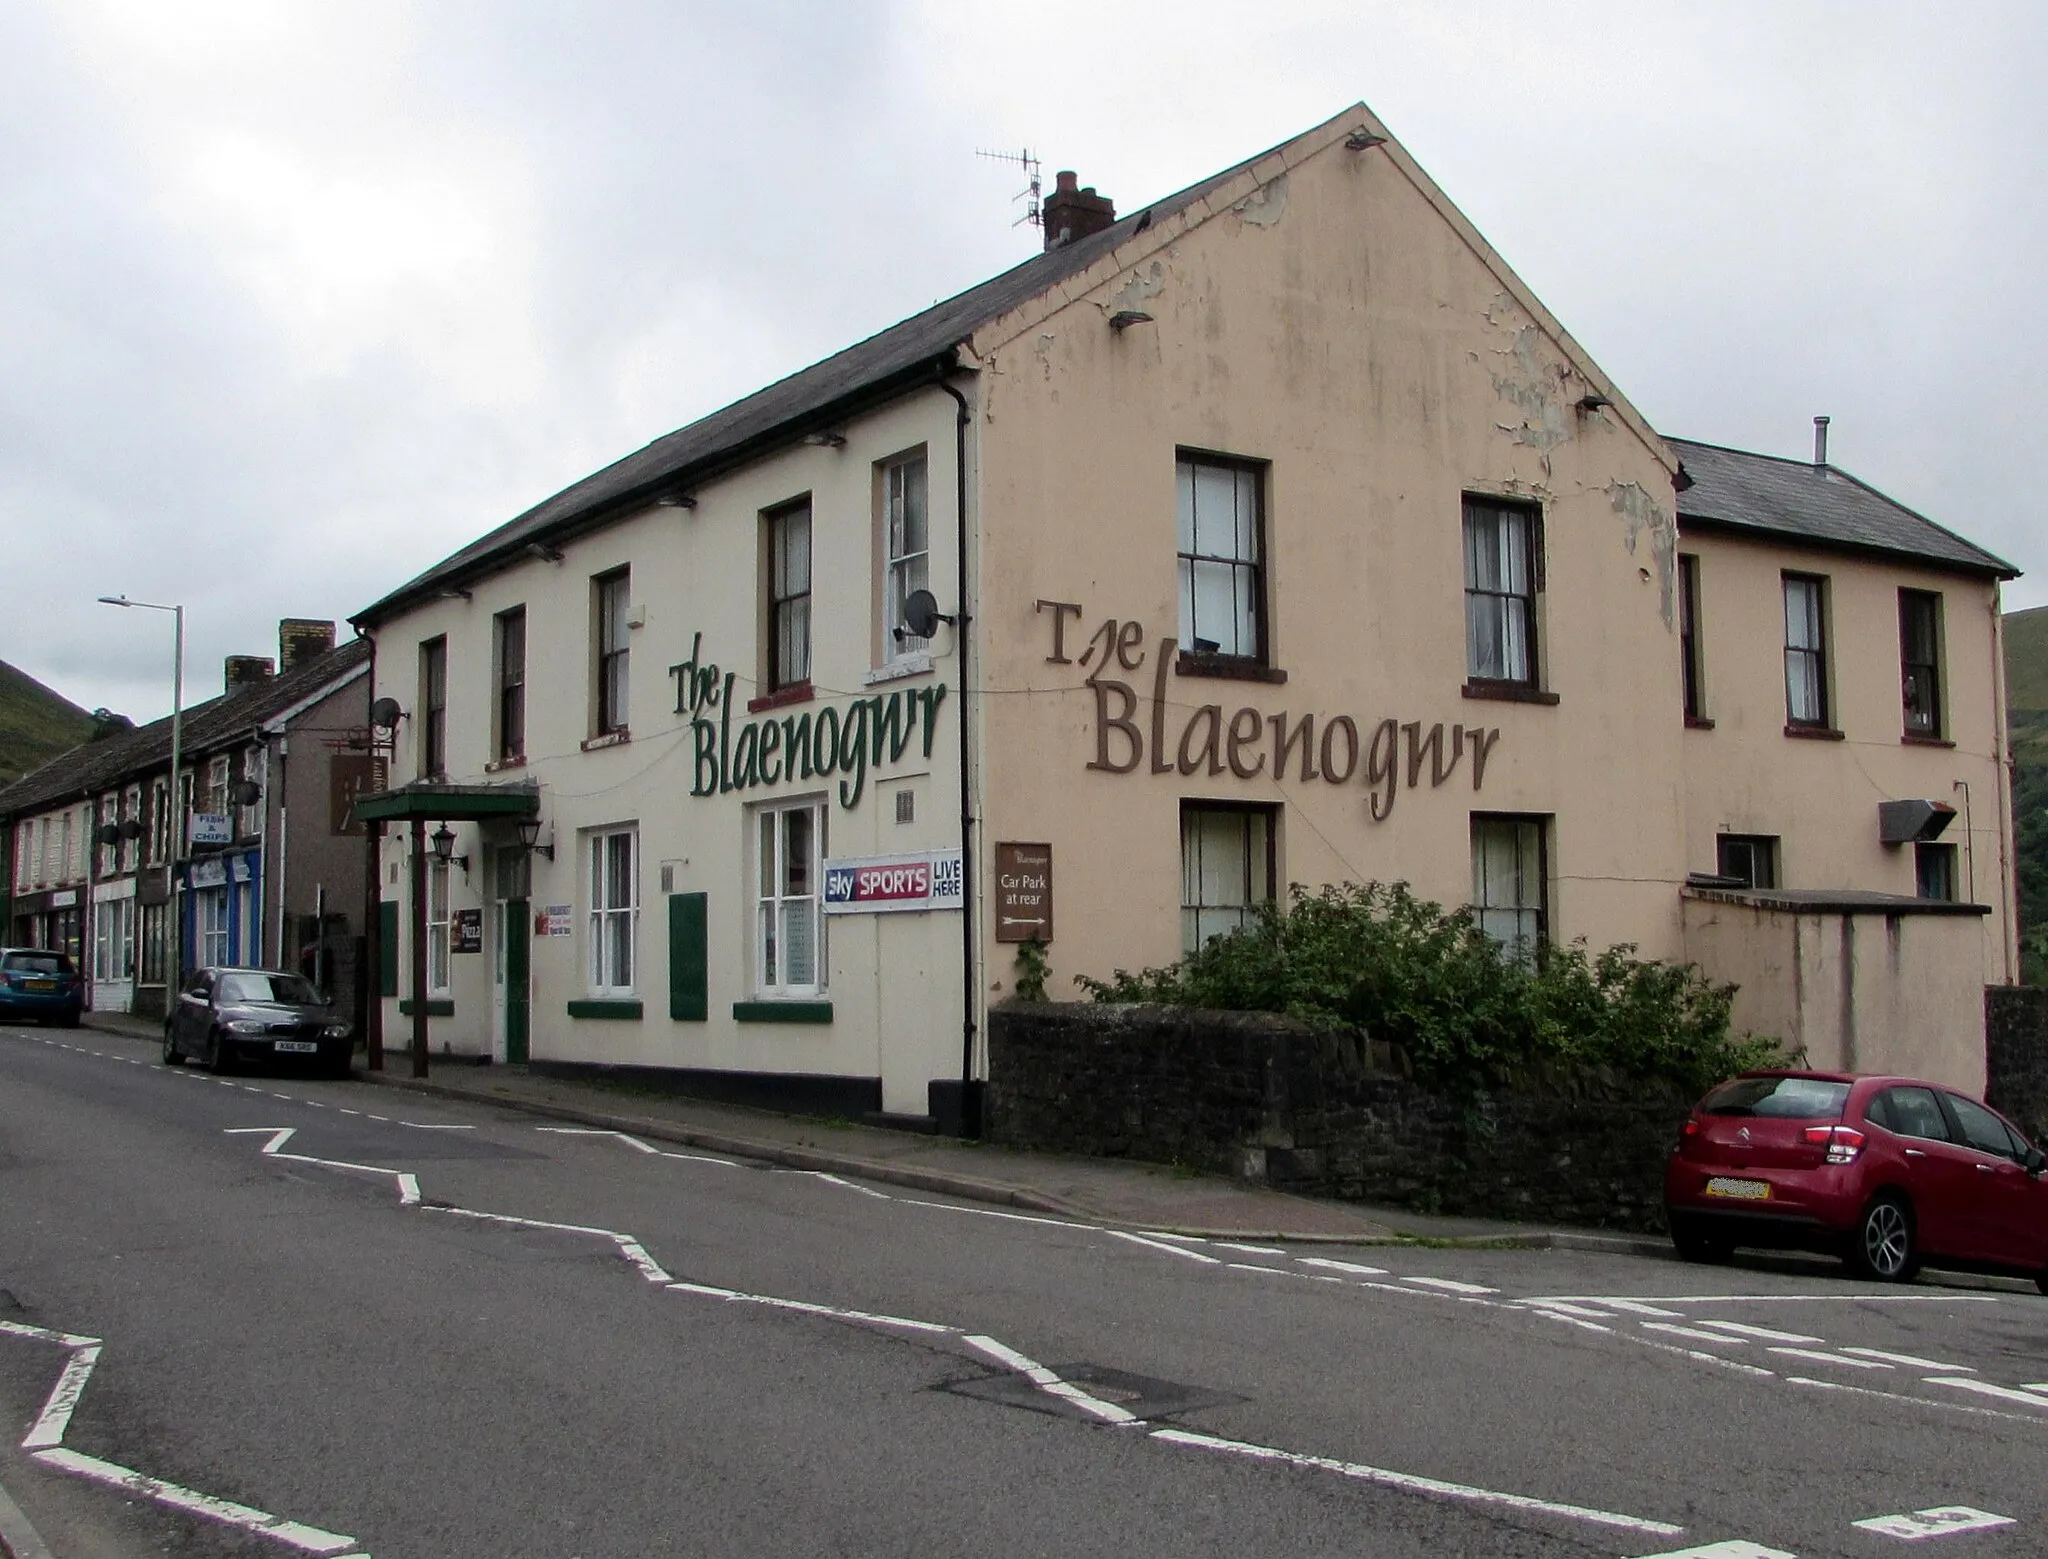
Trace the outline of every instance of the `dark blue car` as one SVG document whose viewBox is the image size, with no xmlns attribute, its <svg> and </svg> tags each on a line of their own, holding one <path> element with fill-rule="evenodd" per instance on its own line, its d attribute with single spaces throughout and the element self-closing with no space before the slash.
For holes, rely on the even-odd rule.
<svg viewBox="0 0 2048 1559">
<path fill-rule="evenodd" d="M 79 972 L 68 955 L 48 950 L 0 947 L 0 1021 L 54 1021 L 65 1027 L 77 1027 L 83 1005 L 83 991 Z"/>
</svg>

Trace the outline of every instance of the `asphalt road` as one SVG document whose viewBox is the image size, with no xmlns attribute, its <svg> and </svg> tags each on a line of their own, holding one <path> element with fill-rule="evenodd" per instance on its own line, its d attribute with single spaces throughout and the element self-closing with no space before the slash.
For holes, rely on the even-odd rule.
<svg viewBox="0 0 2048 1559">
<path fill-rule="evenodd" d="M 2048 1298 L 1922 1286 L 1886 1290 L 1793 1262 L 1718 1269 L 1575 1252 L 1248 1246 L 1142 1236 L 723 1160 L 354 1083 L 208 1075 L 156 1064 L 153 1047 L 110 1034 L 0 1029 L 0 1426 L 0 1479 L 61 1559 L 324 1554 L 399 1559 L 597 1559 L 657 1555 L 1196 1554 L 1877 1556 L 1900 1549 L 2004 1557 L 2048 1552 Z M 1911 1539 L 1856 1525 L 1957 1507 Z"/>
</svg>

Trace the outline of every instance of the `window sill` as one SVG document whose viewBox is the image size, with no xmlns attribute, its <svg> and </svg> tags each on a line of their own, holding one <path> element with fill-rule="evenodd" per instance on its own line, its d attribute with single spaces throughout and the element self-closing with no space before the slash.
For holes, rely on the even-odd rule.
<svg viewBox="0 0 2048 1559">
<path fill-rule="evenodd" d="M 1554 706 L 1560 703 L 1560 695 L 1528 684 L 1500 680 L 1471 678 L 1464 683 L 1461 690 L 1463 697 L 1467 699 L 1505 701 Z"/>
<path fill-rule="evenodd" d="M 1954 749 L 1956 744 L 1953 740 L 1944 738 L 1907 732 L 1902 734 L 1901 745 L 1929 747 L 1940 749 Z"/>
<path fill-rule="evenodd" d="M 1787 723 L 1782 730 L 1786 737 L 1802 739 L 1830 741 L 1845 741 L 1845 733 L 1838 729 L 1815 725 L 1802 725 Z"/>
<path fill-rule="evenodd" d="M 919 653 L 906 656 L 887 665 L 871 670 L 863 675 L 863 683 L 867 686 L 874 686 L 929 673 L 933 670 L 933 662 L 928 654 Z"/>
<path fill-rule="evenodd" d="M 757 1000 L 734 1003 L 732 1010 L 734 1021 L 742 1023 L 769 1023 L 827 1025 L 833 1021 L 833 1006 L 829 1000 Z"/>
<path fill-rule="evenodd" d="M 580 744 L 581 750 L 586 752 L 628 743 L 631 739 L 630 730 L 625 727 L 614 731 L 608 732 L 586 739 Z"/>
<path fill-rule="evenodd" d="M 456 1011 L 452 999 L 430 998 L 426 1004 L 426 1015 L 430 1017 L 452 1017 Z M 399 1001 L 399 1009 L 402 1015 L 411 1016 L 415 1011 L 417 1003 L 409 998 Z"/>
<path fill-rule="evenodd" d="M 566 1005 L 567 1016 L 576 1019 L 615 1021 L 640 1021 L 643 1016 L 643 1003 L 638 999 L 580 999 L 568 1001 Z"/>
<path fill-rule="evenodd" d="M 814 685 L 807 679 L 749 700 L 746 705 L 747 712 L 751 714 L 813 700 L 815 696 Z"/>
<path fill-rule="evenodd" d="M 1182 677 L 1253 681 L 1274 684 L 1285 684 L 1289 677 L 1285 670 L 1267 665 L 1250 658 L 1188 651 L 1179 651 L 1174 667 L 1176 675 Z"/>
<path fill-rule="evenodd" d="M 484 773 L 496 773 L 525 767 L 527 762 L 526 756 L 522 753 L 515 756 L 505 758 L 484 764 Z"/>
<path fill-rule="evenodd" d="M 1712 718 L 1688 715 L 1684 721 L 1686 729 L 1710 730 L 1715 729 L 1716 723 Z"/>
</svg>

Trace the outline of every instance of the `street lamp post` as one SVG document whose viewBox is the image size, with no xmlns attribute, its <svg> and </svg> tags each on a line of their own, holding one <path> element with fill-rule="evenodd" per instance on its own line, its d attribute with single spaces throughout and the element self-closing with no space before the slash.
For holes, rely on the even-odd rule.
<svg viewBox="0 0 2048 1559">
<path fill-rule="evenodd" d="M 176 861 L 180 852 L 183 821 L 179 790 L 182 755 L 182 677 L 184 646 L 184 606 L 130 600 L 124 596 L 103 596 L 97 599 L 103 604 L 173 612 L 175 627 L 173 704 L 171 734 L 170 778 L 166 797 L 171 816 L 164 870 L 168 925 L 165 959 L 165 1015 L 168 1019 L 175 993 L 182 976 L 182 925 L 176 885 Z"/>
</svg>

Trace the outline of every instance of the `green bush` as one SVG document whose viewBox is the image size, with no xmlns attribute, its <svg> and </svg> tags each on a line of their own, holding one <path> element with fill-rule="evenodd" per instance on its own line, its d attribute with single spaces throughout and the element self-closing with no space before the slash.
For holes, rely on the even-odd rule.
<svg viewBox="0 0 2048 1559">
<path fill-rule="evenodd" d="M 1627 944 L 1591 956 L 1583 942 L 1545 948 L 1534 962 L 1518 961 L 1482 932 L 1468 914 L 1416 898 L 1405 883 L 1327 886 L 1314 894 L 1296 884 L 1289 907 L 1264 906 L 1249 925 L 1213 940 L 1172 966 L 1077 980 L 1095 1000 L 1280 1013 L 1317 1025 L 1349 1025 L 1402 1048 L 1418 1076 L 1435 1082 L 1500 1083 L 1535 1074 L 1603 1069 L 1628 1078 L 1659 1078 L 1699 1090 L 1749 1067 L 1792 1063 L 1776 1039 L 1728 1033 L 1734 986 L 1714 985 L 1697 968 L 1637 959 Z"/>
</svg>

